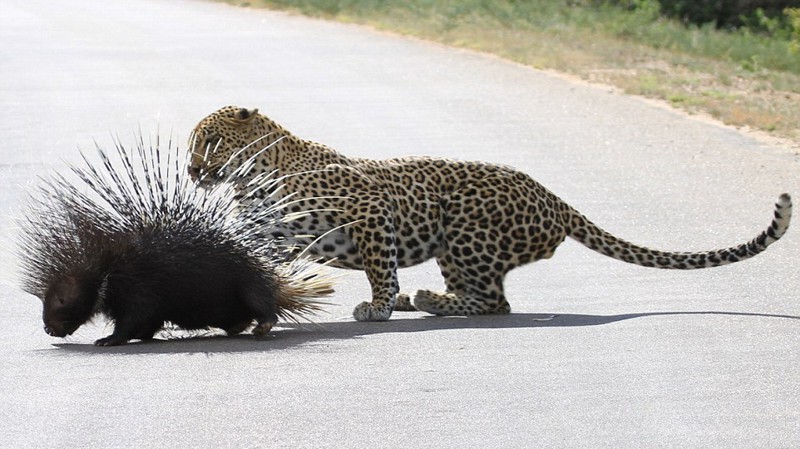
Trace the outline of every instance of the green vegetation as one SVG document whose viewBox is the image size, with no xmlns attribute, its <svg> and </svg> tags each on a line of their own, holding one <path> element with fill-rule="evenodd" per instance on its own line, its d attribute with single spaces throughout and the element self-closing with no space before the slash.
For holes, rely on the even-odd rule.
<svg viewBox="0 0 800 449">
<path fill-rule="evenodd" d="M 495 54 L 530 66 L 570 73 L 589 81 L 614 85 L 629 93 L 665 100 L 686 111 L 707 113 L 731 125 L 746 126 L 800 142 L 800 8 L 761 9 L 758 1 L 660 0 L 409 0 L 252 0 L 246 3 L 229 1 L 234 4 L 282 9 L 318 17 L 371 25 L 377 28 Z M 738 4 L 747 10 L 714 10 L 720 5 Z M 694 24 L 710 17 L 715 22 Z M 761 1 L 775 6 L 779 0 Z M 792 6 L 797 0 L 783 2 Z"/>
</svg>

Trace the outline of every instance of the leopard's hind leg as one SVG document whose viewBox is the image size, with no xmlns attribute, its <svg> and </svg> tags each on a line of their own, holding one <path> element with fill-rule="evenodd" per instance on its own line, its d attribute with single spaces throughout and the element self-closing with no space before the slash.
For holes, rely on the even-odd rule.
<svg viewBox="0 0 800 449">
<path fill-rule="evenodd" d="M 500 175 L 477 180 L 457 191 L 451 193 L 442 206 L 445 233 L 442 254 L 437 258 L 447 287 L 446 293 L 423 291 L 417 293 L 414 303 L 418 309 L 440 315 L 469 315 L 510 313 L 510 306 L 504 294 L 504 278 L 510 270 L 533 261 L 551 256 L 567 234 L 559 222 L 553 196 L 523 174 L 512 178 Z"/>
<path fill-rule="evenodd" d="M 435 292 L 427 290 L 421 290 L 416 293 L 414 300 L 415 307 L 419 310 L 438 315 L 471 315 L 504 314 L 510 313 L 510 306 L 505 297 L 503 289 L 503 283 L 507 268 L 505 264 L 498 260 L 496 264 L 477 264 L 473 267 L 464 267 L 456 263 L 453 251 L 462 254 L 463 250 L 450 247 L 444 254 L 437 258 L 447 288 L 447 292 Z"/>
</svg>

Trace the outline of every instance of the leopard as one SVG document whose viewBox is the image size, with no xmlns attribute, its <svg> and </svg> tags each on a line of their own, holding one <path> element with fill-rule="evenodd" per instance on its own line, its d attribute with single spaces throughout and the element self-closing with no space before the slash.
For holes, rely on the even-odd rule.
<svg viewBox="0 0 800 449">
<path fill-rule="evenodd" d="M 780 194 L 770 225 L 750 241 L 723 249 L 697 252 L 662 251 L 630 243 L 602 229 L 527 174 L 510 166 L 485 162 L 421 156 L 411 156 L 382 160 L 348 157 L 330 147 L 298 137 L 257 110 L 227 105 L 206 116 L 195 126 L 189 140 L 189 174 L 200 183 L 219 183 L 245 164 L 251 167 L 243 181 L 269 175 L 281 180 L 281 190 L 270 193 L 272 202 L 284 202 L 283 213 L 299 217 L 271 229 L 268 237 L 287 241 L 336 267 L 364 271 L 371 288 L 371 300 L 359 303 L 352 312 L 356 321 L 386 321 L 395 310 L 416 310 L 436 315 L 453 316 L 507 314 L 512 311 L 504 292 L 505 277 L 512 269 L 553 256 L 557 247 L 568 237 L 605 256 L 644 267 L 685 270 L 715 267 L 750 259 L 783 236 L 789 226 L 792 210 L 790 194 Z M 399 291 L 398 269 L 420 264 L 434 258 L 444 279 L 445 291 L 417 290 L 413 297 Z"/>
</svg>

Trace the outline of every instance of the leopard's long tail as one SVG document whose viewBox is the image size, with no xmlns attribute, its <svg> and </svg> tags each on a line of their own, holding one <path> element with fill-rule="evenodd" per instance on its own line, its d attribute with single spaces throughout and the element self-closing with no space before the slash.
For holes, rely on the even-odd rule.
<svg viewBox="0 0 800 449">
<path fill-rule="evenodd" d="M 654 250 L 636 245 L 618 238 L 600 228 L 574 209 L 569 210 L 568 235 L 591 249 L 616 259 L 637 265 L 667 269 L 698 269 L 726 265 L 748 259 L 760 253 L 784 235 L 789 226 L 792 213 L 792 205 L 790 195 L 785 193 L 780 196 L 775 206 L 774 217 L 769 227 L 748 242 L 728 248 L 702 252 L 674 252 Z"/>
</svg>

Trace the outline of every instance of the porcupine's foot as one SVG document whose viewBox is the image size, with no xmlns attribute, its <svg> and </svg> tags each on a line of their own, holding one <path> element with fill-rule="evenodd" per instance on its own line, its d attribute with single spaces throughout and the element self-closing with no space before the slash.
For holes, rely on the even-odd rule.
<svg viewBox="0 0 800 449">
<path fill-rule="evenodd" d="M 273 327 L 276 323 L 276 321 L 267 321 L 265 322 L 260 322 L 252 329 L 252 334 L 257 337 L 265 336 Z"/>
<path fill-rule="evenodd" d="M 410 295 L 401 293 L 402 294 L 398 294 L 395 306 L 393 311 L 399 311 L 404 312 L 415 311 L 419 310 L 412 304 Z"/>
<path fill-rule="evenodd" d="M 112 334 L 110 336 L 99 339 L 94 342 L 94 345 L 99 347 L 112 346 L 123 345 L 129 342 L 127 338 Z"/>
<path fill-rule="evenodd" d="M 354 308 L 353 315 L 357 321 L 387 321 L 390 317 L 392 313 L 392 309 L 388 304 L 382 303 L 377 305 L 370 302 L 363 302 Z"/>
</svg>

